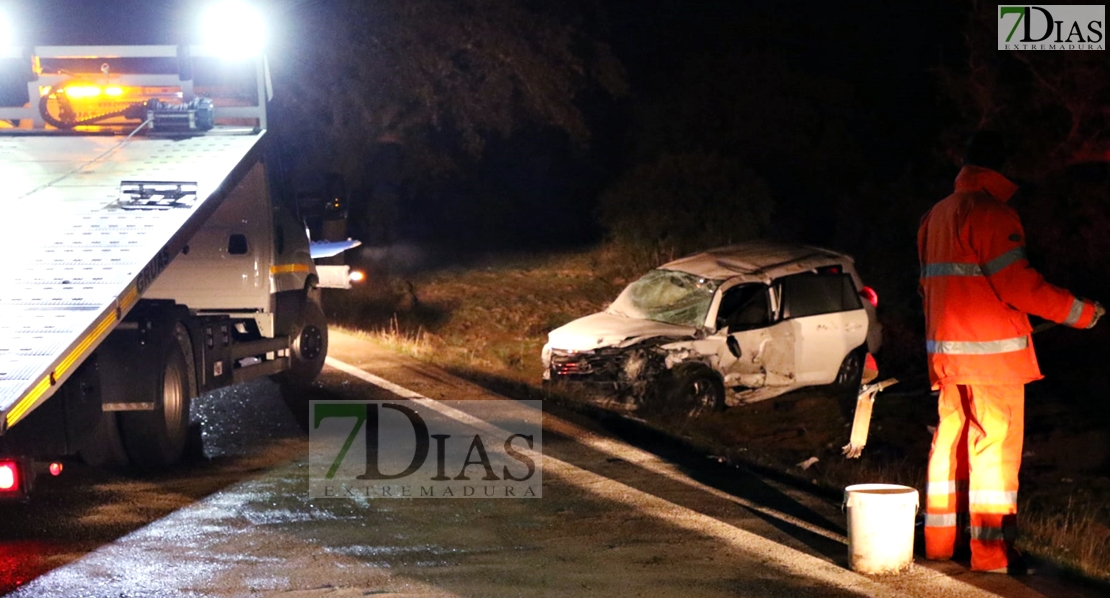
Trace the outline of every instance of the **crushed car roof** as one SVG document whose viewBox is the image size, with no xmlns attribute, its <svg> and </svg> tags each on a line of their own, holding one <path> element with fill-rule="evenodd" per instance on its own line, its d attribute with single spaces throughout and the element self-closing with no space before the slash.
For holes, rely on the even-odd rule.
<svg viewBox="0 0 1110 598">
<path fill-rule="evenodd" d="M 796 272 L 801 272 L 833 264 L 850 264 L 853 260 L 846 255 L 822 248 L 802 245 L 763 241 L 755 241 L 717 248 L 675 260 L 661 266 L 661 269 L 680 271 L 715 280 L 723 280 L 739 276 L 747 276 L 755 280 L 765 280 Z"/>
</svg>

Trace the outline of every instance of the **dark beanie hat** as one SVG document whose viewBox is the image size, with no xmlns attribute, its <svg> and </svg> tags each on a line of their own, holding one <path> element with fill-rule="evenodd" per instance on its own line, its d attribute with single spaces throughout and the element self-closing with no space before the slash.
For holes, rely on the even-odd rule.
<svg viewBox="0 0 1110 598">
<path fill-rule="evenodd" d="M 1007 160 L 1008 154 L 1005 141 L 1002 135 L 995 131 L 981 130 L 975 132 L 967 142 L 964 164 L 978 166 L 997 171 L 1001 171 Z"/>
</svg>

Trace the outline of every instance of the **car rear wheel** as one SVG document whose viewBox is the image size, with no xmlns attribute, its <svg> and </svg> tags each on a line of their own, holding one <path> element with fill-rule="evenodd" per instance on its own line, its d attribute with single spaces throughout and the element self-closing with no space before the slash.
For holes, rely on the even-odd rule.
<svg viewBox="0 0 1110 598">
<path fill-rule="evenodd" d="M 829 389 L 836 398 L 841 407 L 842 411 L 849 415 L 853 412 L 856 400 L 860 390 L 865 360 L 867 351 L 865 346 L 861 346 L 849 353 L 843 360 L 834 382 L 829 385 Z"/>
<path fill-rule="evenodd" d="M 693 417 L 724 410 L 725 406 L 725 391 L 723 383 L 719 375 L 706 365 L 698 363 L 677 365 L 672 371 L 672 377 L 662 407 L 665 412 Z"/>
</svg>

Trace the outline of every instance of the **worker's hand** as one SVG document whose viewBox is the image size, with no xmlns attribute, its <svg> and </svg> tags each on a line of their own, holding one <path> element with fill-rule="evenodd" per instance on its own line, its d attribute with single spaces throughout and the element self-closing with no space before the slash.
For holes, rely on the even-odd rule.
<svg viewBox="0 0 1110 598">
<path fill-rule="evenodd" d="M 1098 321 L 1106 312 L 1105 308 L 1100 303 L 1096 301 L 1092 301 L 1094 308 L 1094 315 L 1090 323 L 1087 327 L 1088 330 L 1094 327 Z"/>
</svg>

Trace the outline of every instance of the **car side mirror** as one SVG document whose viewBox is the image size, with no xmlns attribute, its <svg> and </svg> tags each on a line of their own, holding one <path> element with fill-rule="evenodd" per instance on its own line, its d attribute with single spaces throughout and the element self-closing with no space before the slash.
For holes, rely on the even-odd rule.
<svg viewBox="0 0 1110 598">
<path fill-rule="evenodd" d="M 728 336 L 726 342 L 726 346 L 728 347 L 729 351 L 735 358 L 739 359 L 742 354 L 741 349 L 739 343 L 736 338 L 732 336 Z"/>
</svg>

